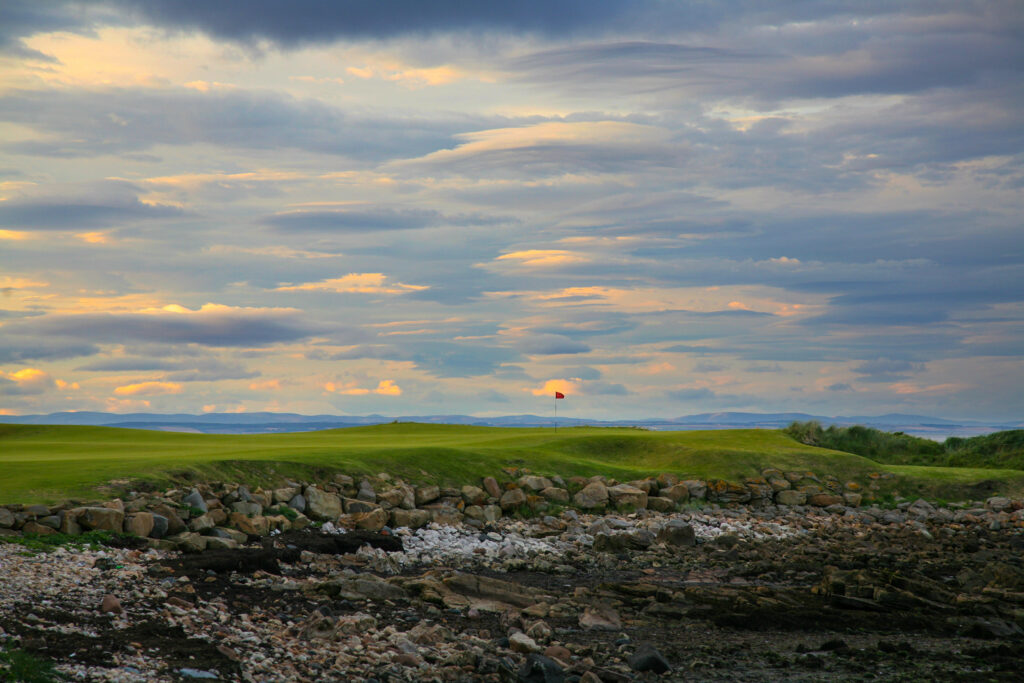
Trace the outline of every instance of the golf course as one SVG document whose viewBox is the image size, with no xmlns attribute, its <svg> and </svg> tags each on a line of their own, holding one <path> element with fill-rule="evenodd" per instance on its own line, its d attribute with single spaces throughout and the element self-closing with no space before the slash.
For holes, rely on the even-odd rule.
<svg viewBox="0 0 1024 683">
<path fill-rule="evenodd" d="M 667 472 L 686 478 L 738 480 L 759 475 L 766 468 L 813 472 L 846 480 L 882 479 L 879 494 L 952 500 L 967 499 L 994 490 L 1011 496 L 1024 491 L 1024 471 L 986 468 L 886 465 L 858 455 L 805 445 L 778 430 L 650 431 L 636 429 L 587 427 L 554 429 L 507 428 L 401 423 L 313 432 L 255 435 L 213 435 L 103 427 L 0 425 L 0 503 L 47 502 L 70 498 L 95 498 L 129 486 L 165 486 L 187 481 L 220 480 L 262 485 L 290 478 L 309 480 L 335 472 L 364 475 L 385 472 L 419 483 L 456 484 L 469 482 L 510 467 L 567 477 L 601 475 L 628 481 Z"/>
</svg>

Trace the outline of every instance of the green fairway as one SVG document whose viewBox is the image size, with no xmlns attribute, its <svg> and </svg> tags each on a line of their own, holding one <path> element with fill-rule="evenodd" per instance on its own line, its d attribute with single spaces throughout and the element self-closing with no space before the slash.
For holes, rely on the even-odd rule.
<svg viewBox="0 0 1024 683">
<path fill-rule="evenodd" d="M 603 474 L 626 480 L 670 471 L 683 477 L 737 479 L 757 475 L 766 467 L 831 474 L 843 479 L 867 481 L 868 473 L 890 471 L 898 474 L 900 485 L 917 490 L 939 484 L 949 490 L 997 479 L 1001 492 L 1024 492 L 1024 471 L 886 466 L 856 455 L 802 445 L 776 430 L 737 430 L 669 432 L 600 428 L 534 429 L 457 426 L 402 423 L 315 432 L 259 435 L 207 435 L 97 427 L 0 425 L 0 502 L 50 501 L 70 497 L 97 497 L 97 488 L 115 479 L 144 479 L 158 485 L 181 479 L 196 478 L 268 483 L 288 476 L 307 479 L 337 471 L 354 474 L 386 472 L 415 481 L 459 485 L 487 475 L 499 475 L 502 467 L 524 467 L 541 474 L 584 475 Z"/>
</svg>

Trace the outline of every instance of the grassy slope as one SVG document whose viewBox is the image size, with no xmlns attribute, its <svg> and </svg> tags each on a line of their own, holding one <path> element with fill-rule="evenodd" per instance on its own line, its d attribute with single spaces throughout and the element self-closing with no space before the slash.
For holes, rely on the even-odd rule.
<svg viewBox="0 0 1024 683">
<path fill-rule="evenodd" d="M 576 428 L 558 430 L 410 424 L 394 424 L 319 432 L 259 435 L 208 435 L 93 427 L 0 425 L 0 502 L 28 502 L 73 497 L 95 497 L 96 486 L 117 478 L 145 478 L 161 484 L 188 471 L 202 477 L 259 483 L 283 476 L 302 477 L 332 471 L 375 473 L 385 471 L 419 481 L 461 484 L 509 465 L 562 476 L 604 474 L 627 480 L 666 471 L 692 477 L 737 479 L 758 474 L 765 467 L 807 470 L 866 481 L 868 472 L 889 470 L 900 473 L 906 488 L 923 487 L 919 492 L 929 493 L 932 482 L 946 489 L 987 479 L 998 479 L 1000 491 L 1024 492 L 1024 471 L 988 470 L 883 466 L 860 456 L 806 446 L 775 430 L 731 430 L 692 432 L 650 432 L 630 429 Z"/>
</svg>

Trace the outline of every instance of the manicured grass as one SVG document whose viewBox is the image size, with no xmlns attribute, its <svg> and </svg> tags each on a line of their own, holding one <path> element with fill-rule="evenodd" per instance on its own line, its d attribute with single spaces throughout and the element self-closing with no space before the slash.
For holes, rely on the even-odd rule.
<svg viewBox="0 0 1024 683">
<path fill-rule="evenodd" d="M 762 469 L 807 470 L 866 482 L 868 473 L 889 470 L 919 482 L 931 482 L 930 468 L 884 466 L 860 456 L 803 445 L 776 430 L 729 430 L 682 432 L 654 432 L 632 429 L 584 428 L 542 429 L 501 428 L 402 423 L 316 432 L 258 435 L 209 435 L 94 427 L 0 425 L 0 502 L 51 501 L 67 497 L 98 498 L 97 487 L 116 479 L 143 479 L 158 485 L 189 478 L 268 483 L 290 477 L 309 479 L 339 471 L 353 474 L 386 472 L 418 482 L 465 483 L 486 475 L 499 475 L 502 467 L 528 468 L 537 473 L 567 476 L 603 474 L 626 480 L 670 471 L 683 477 L 738 479 L 759 474 Z M 935 483 L 965 485 L 997 477 L 1007 492 L 1024 491 L 1024 471 L 965 470 L 953 482 L 946 473 L 936 472 Z"/>
</svg>

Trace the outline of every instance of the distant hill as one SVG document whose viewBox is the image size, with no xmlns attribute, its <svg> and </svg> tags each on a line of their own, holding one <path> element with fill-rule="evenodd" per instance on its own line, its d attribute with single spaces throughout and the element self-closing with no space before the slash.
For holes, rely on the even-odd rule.
<svg viewBox="0 0 1024 683">
<path fill-rule="evenodd" d="M 0 423 L 51 425 L 105 426 L 170 431 L 233 434 L 312 431 L 399 422 L 511 427 L 550 427 L 555 425 L 554 418 L 529 414 L 492 417 L 454 415 L 386 416 L 375 414 L 362 416 L 350 415 L 303 415 L 291 413 L 214 413 L 200 414 L 114 413 L 83 411 L 54 413 L 43 415 L 0 416 Z M 718 412 L 682 416 L 674 418 L 654 418 L 612 421 L 581 418 L 559 417 L 556 424 L 561 427 L 582 426 L 627 426 L 662 431 L 735 428 L 739 427 L 773 429 L 783 428 L 795 421 L 816 421 L 826 425 L 846 426 L 859 424 L 887 431 L 896 431 L 941 440 L 949 436 L 970 436 L 1023 427 L 1020 421 L 999 422 L 993 421 L 959 420 L 917 415 L 891 414 L 876 416 L 822 416 L 796 412 L 772 413 Z"/>
</svg>

